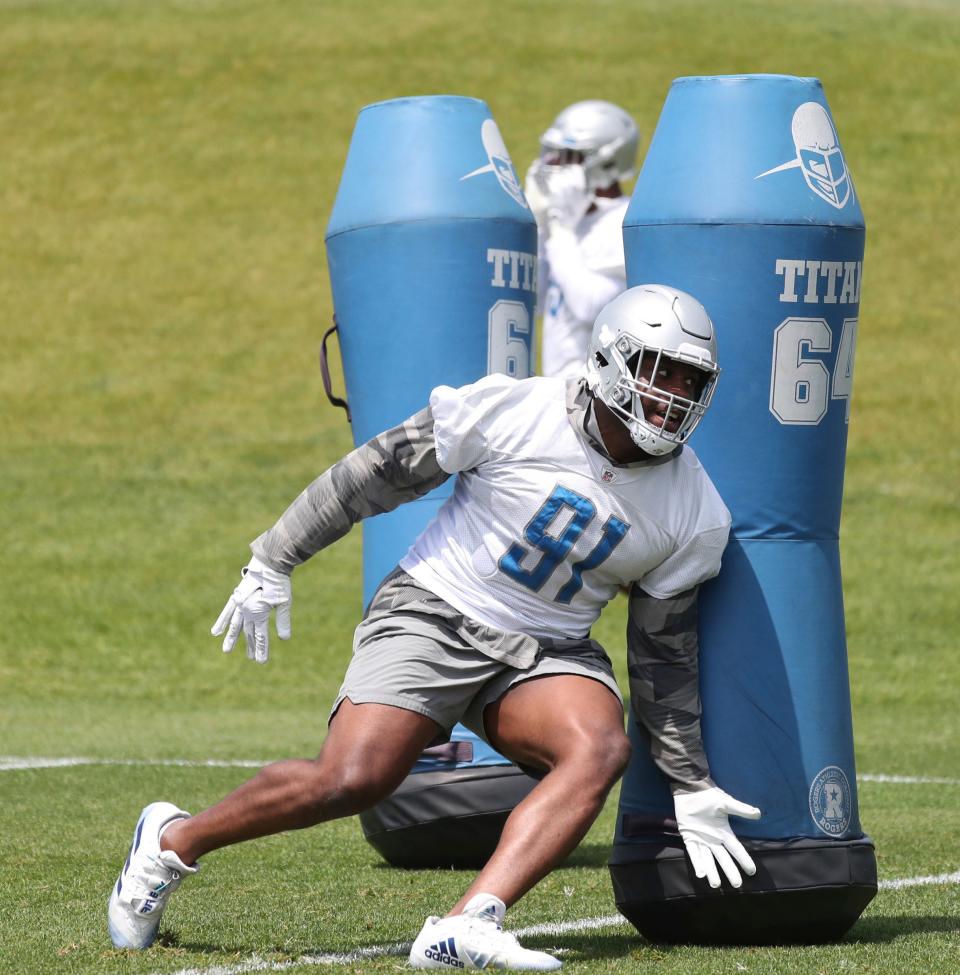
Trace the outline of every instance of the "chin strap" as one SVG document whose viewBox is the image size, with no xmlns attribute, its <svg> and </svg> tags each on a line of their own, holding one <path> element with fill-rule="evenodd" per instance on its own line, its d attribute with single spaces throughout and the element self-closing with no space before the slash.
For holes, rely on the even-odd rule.
<svg viewBox="0 0 960 975">
<path fill-rule="evenodd" d="M 589 388 L 586 379 L 580 379 L 574 399 L 568 402 L 568 412 L 581 411 L 580 426 L 583 433 L 592 447 L 612 464 L 619 467 L 632 467 L 636 465 L 653 466 L 666 462 L 679 455 L 682 450 L 682 444 L 662 455 L 656 455 L 646 452 L 644 448 L 636 443 L 631 436 L 631 441 L 639 450 L 644 451 L 644 456 L 625 463 L 617 460 L 613 457 L 602 436 L 596 405 L 597 401 L 602 402 L 597 395 Z M 610 409 L 606 407 L 618 423 L 622 423 Z"/>
</svg>

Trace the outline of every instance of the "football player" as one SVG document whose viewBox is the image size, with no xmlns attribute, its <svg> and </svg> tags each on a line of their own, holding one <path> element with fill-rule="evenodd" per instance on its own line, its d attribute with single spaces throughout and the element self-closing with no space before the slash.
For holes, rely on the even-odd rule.
<svg viewBox="0 0 960 975">
<path fill-rule="evenodd" d="M 309 485 L 270 529 L 252 542 L 253 556 L 213 628 L 229 652 L 243 629 L 249 658 L 267 661 L 269 616 L 275 611 L 278 636 L 290 637 L 291 572 L 362 519 L 421 496 L 456 473 L 455 491 L 378 590 L 355 634 L 354 649 L 318 758 L 274 762 L 217 804 L 193 816 L 167 801 L 146 806 L 136 827 L 132 848 L 109 901 L 109 931 L 115 946 L 141 948 L 153 943 L 168 897 L 205 854 L 230 844 L 357 813 L 385 798 L 404 779 L 423 750 L 462 722 L 513 761 L 543 776 L 511 814 L 493 856 L 444 917 L 428 917 L 409 954 L 413 967 L 556 969 L 561 962 L 549 954 L 524 948 L 503 929 L 504 912 L 573 851 L 593 822 L 630 758 L 621 698 L 607 654 L 588 634 L 603 607 L 623 585 L 631 586 L 627 639 L 632 707 L 649 740 L 654 759 L 673 785 L 677 823 L 697 876 L 718 888 L 722 873 L 735 888 L 756 868 L 728 824 L 729 814 L 757 818 L 760 811 L 727 795 L 710 777 L 699 724 L 697 587 L 718 572 L 731 516 L 687 443 L 711 402 L 719 371 L 712 320 L 693 296 L 653 284 L 627 290 L 603 309 L 594 327 L 584 378 L 514 380 L 494 374 L 462 388 L 437 387 L 422 411 L 349 454 Z"/>
<path fill-rule="evenodd" d="M 528 170 L 524 190 L 538 225 L 539 249 L 539 305 L 543 320 L 542 371 L 546 376 L 575 377 L 582 372 L 593 324 L 599 310 L 626 287 L 621 229 L 629 198 L 623 194 L 620 182 L 634 175 L 640 134 L 636 123 L 626 111 L 608 101 L 592 100 L 575 103 L 563 110 L 540 138 L 541 153 Z"/>
</svg>

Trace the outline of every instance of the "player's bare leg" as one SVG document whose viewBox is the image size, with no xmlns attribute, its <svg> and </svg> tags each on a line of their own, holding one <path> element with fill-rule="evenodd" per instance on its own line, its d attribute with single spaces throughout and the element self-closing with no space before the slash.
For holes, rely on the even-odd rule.
<svg viewBox="0 0 960 975">
<path fill-rule="evenodd" d="M 630 746 L 623 727 L 623 711 L 617 698 L 601 682 L 575 675 L 556 675 L 522 682 L 485 710 L 485 726 L 492 745 L 515 762 L 548 770 L 547 775 L 510 814 L 494 854 L 449 914 L 458 914 L 476 893 L 496 894 L 509 907 L 565 858 L 577 846 L 599 814 L 610 789 L 622 775 L 629 759 Z"/>
<path fill-rule="evenodd" d="M 286 760 L 267 765 L 255 776 L 212 807 L 189 818 L 171 823 L 161 835 L 161 849 L 175 851 L 183 862 L 189 865 L 211 850 L 286 830 L 303 828 L 362 811 L 391 793 L 403 781 L 424 748 L 436 737 L 440 729 L 435 722 L 419 713 L 382 704 L 356 704 L 344 699 L 330 725 L 329 733 L 317 758 Z"/>
</svg>

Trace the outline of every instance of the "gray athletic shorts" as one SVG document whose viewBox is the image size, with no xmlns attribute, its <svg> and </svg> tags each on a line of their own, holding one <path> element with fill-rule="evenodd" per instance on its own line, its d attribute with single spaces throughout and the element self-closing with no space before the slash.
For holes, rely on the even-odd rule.
<svg viewBox="0 0 960 975">
<path fill-rule="evenodd" d="M 433 719 L 443 730 L 434 743 L 446 742 L 453 727 L 459 721 L 486 741 L 482 711 L 520 682 L 549 675 L 570 674 L 588 677 L 603 683 L 623 703 L 608 656 L 598 642 L 589 639 L 541 640 L 534 664 L 526 669 L 518 669 L 485 653 L 484 644 L 496 654 L 516 634 L 506 634 L 464 616 L 443 600 L 422 587 L 403 570 L 397 569 L 383 581 L 355 632 L 353 655 L 331 713 L 331 719 L 345 697 L 355 704 L 378 703 L 409 709 Z"/>
</svg>

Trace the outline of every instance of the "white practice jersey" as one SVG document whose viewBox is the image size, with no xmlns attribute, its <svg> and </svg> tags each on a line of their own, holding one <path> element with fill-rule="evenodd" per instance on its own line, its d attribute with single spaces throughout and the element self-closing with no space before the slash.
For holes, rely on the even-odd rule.
<svg viewBox="0 0 960 975">
<path fill-rule="evenodd" d="M 665 462 L 616 466 L 596 450 L 571 421 L 567 406 L 567 381 L 540 377 L 519 381 L 495 374 L 461 389 L 440 386 L 430 398 L 438 462 L 445 472 L 459 473 L 454 492 L 400 562 L 404 570 L 459 611 L 487 625 L 540 638 L 578 638 L 587 634 L 604 606 L 622 586 L 636 582 L 653 597 L 670 598 L 717 574 L 729 531 L 730 515 L 690 447 Z"/>
<path fill-rule="evenodd" d="M 542 370 L 544 375 L 568 378 L 581 375 L 594 322 L 601 309 L 626 288 L 622 226 L 629 200 L 626 196 L 610 199 L 599 197 L 595 199 L 596 208 L 582 218 L 573 230 L 553 234 L 546 240 L 540 256 L 542 280 L 545 288 L 541 304 L 543 320 Z"/>
</svg>

